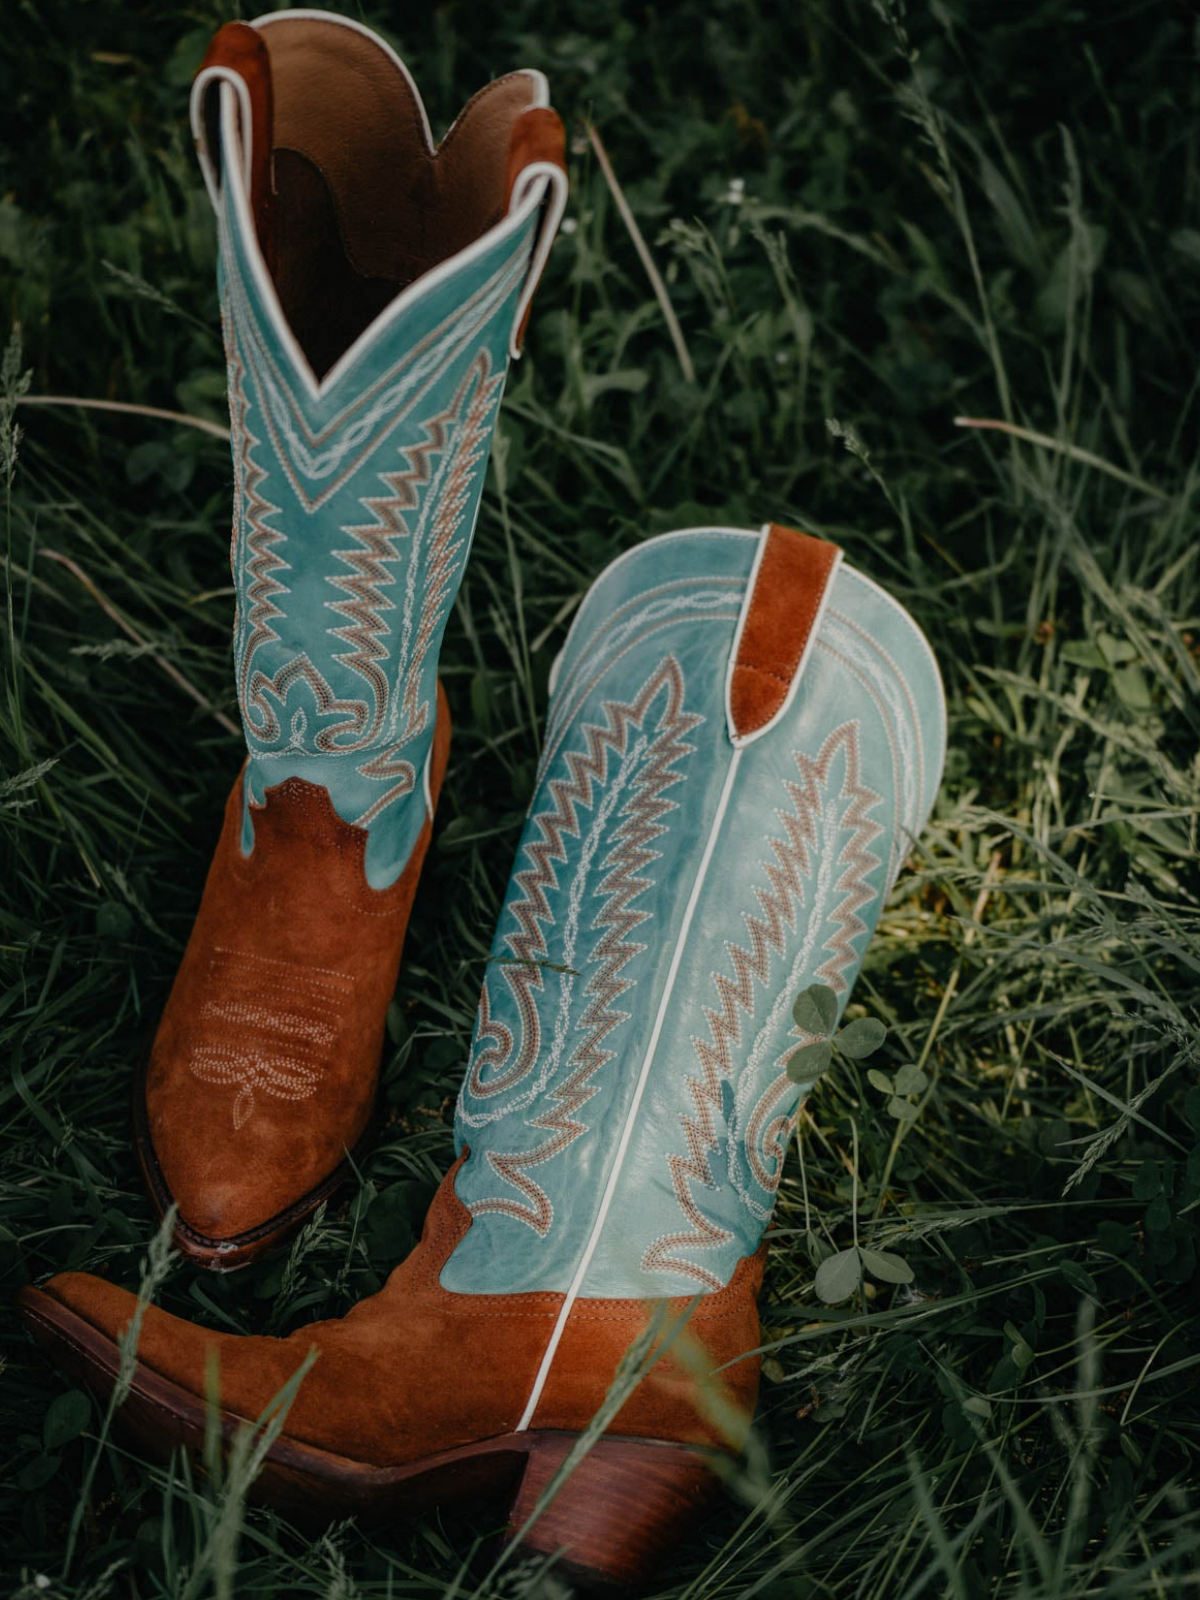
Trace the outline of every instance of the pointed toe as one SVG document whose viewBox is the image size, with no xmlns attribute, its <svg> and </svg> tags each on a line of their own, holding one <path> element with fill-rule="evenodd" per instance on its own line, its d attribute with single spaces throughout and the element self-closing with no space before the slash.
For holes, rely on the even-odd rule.
<svg viewBox="0 0 1200 1600">
<path fill-rule="evenodd" d="M 137 1305 L 137 1297 L 86 1273 L 64 1273 L 39 1288 L 25 1287 L 16 1298 L 19 1310 L 37 1346 L 48 1361 L 107 1400 L 120 1370 L 120 1337 L 129 1324 Z"/>
<path fill-rule="evenodd" d="M 366 1107 L 353 1145 L 335 1147 L 333 1138 L 309 1137 L 304 1128 L 265 1116 L 219 1139 L 205 1122 L 202 1109 L 190 1103 L 190 1085 L 182 1072 L 168 1069 L 146 1083 L 135 1103 L 135 1143 L 143 1175 L 159 1216 L 176 1207 L 172 1244 L 192 1263 L 215 1271 L 230 1271 L 244 1266 L 280 1242 L 347 1181 L 370 1150 L 376 1123 Z"/>
<path fill-rule="evenodd" d="M 47 1301 L 85 1321 L 99 1333 L 115 1342 L 128 1326 L 137 1306 L 137 1296 L 92 1274 L 80 1272 L 64 1272 L 50 1279 L 38 1290 L 23 1290 L 22 1305 L 24 1310 L 27 1295 L 44 1315 L 43 1301 Z"/>
<path fill-rule="evenodd" d="M 237 597 L 236 678 L 249 758 L 233 791 L 197 918 L 151 1054 L 140 1141 L 144 1169 L 159 1210 L 178 1204 L 177 1246 L 196 1264 L 224 1271 L 243 1264 L 283 1239 L 352 1174 L 371 1120 L 390 1002 L 449 749 L 449 721 L 436 670 L 440 642 L 468 556 L 504 379 L 566 198 L 564 133 L 539 71 L 508 72 L 471 99 L 442 147 L 435 147 L 409 71 L 378 37 L 344 19 L 301 10 L 225 26 L 214 37 L 193 86 L 193 125 L 206 182 L 217 213 L 235 488 L 232 571 Z M 315 117 L 310 100 L 317 81 L 323 110 Z"/>
<path fill-rule="evenodd" d="M 241 1267 L 279 1243 L 352 1177 L 370 1148 L 376 1130 L 374 1103 L 387 1007 L 394 991 L 406 926 L 431 831 L 426 820 L 404 873 L 386 889 L 371 888 L 364 869 L 365 832 L 340 819 L 325 788 L 294 778 L 269 789 L 255 813 L 255 849 L 245 858 L 240 845 L 245 776 L 234 784 L 199 913 L 134 1102 L 135 1145 L 146 1182 L 159 1213 L 177 1206 L 174 1243 L 193 1264 L 224 1272 Z M 431 804 L 436 801 L 448 757 L 449 717 L 440 688 L 431 777 Z"/>
</svg>

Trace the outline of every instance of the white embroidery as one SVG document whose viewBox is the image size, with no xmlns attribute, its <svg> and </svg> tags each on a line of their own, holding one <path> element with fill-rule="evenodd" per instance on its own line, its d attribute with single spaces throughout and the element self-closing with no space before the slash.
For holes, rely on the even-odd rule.
<svg viewBox="0 0 1200 1600">
<path fill-rule="evenodd" d="M 784 781 L 792 806 L 776 813 L 785 833 L 768 841 L 774 858 L 762 864 L 769 887 L 757 886 L 752 891 L 760 911 L 742 913 L 749 945 L 725 942 L 730 971 L 711 974 L 719 1005 L 705 1009 L 709 1037 L 692 1037 L 701 1075 L 686 1080 L 692 1110 L 680 1118 L 687 1154 L 672 1152 L 667 1158 L 673 1190 L 688 1227 L 653 1240 L 642 1260 L 643 1271 L 680 1273 L 714 1290 L 723 1280 L 683 1252 L 717 1248 L 733 1236 L 706 1214 L 694 1190 L 716 1187 L 709 1159 L 719 1148 L 725 1085 L 740 1080 L 734 1050 L 741 1043 L 742 1017 L 754 1017 L 757 987 L 770 982 L 773 958 L 785 955 L 803 906 L 808 928 L 834 926 L 812 980 L 844 991 L 846 969 L 859 958 L 855 943 L 868 931 L 860 913 L 879 893 L 867 880 L 881 862 L 870 847 L 883 830 L 868 815 L 882 797 L 859 781 L 858 724 L 850 721 L 831 732 L 814 760 L 800 751 L 793 754 L 801 779 Z M 759 1106 L 749 1119 L 762 1132 L 770 1106 Z M 835 856 L 835 841 L 848 830 L 850 836 Z M 769 1099 L 782 1093 L 777 1081 L 766 1091 Z M 835 777 L 838 762 L 843 769 L 840 784 Z"/>
<path fill-rule="evenodd" d="M 405 416 L 420 437 L 402 449 L 399 468 L 371 475 L 386 492 L 359 500 L 371 520 L 341 528 L 352 544 L 330 552 L 344 570 L 325 574 L 339 598 L 324 602 L 340 621 L 319 633 L 287 622 L 286 607 L 298 605 L 286 581 L 288 535 L 269 521 L 280 511 L 261 491 L 267 475 L 254 453 L 263 444 L 251 427 L 246 378 L 249 369 L 277 463 L 307 511 L 316 508 L 297 477 L 323 475 L 289 417 L 312 436 L 295 396 L 278 374 L 241 284 L 233 242 L 225 236 L 228 311 L 225 320 L 233 415 L 235 522 L 232 558 L 241 601 L 235 633 L 239 695 L 248 742 L 257 760 L 308 754 L 362 755 L 356 774 L 373 786 L 354 821 L 364 828 L 416 786 L 416 766 L 406 747 L 426 731 L 432 714 L 425 666 L 440 631 L 473 526 L 468 525 L 503 383 L 485 349 L 476 353 L 444 408 L 421 422 L 413 408 L 451 361 L 470 348 L 520 275 L 523 246 L 480 291 L 390 369 L 408 373 L 400 384 L 379 380 L 365 414 L 355 417 L 361 400 L 346 408 L 324 455 L 339 463 L 366 441 L 351 469 L 358 467 Z M 310 729 L 306 701 L 285 717 L 289 696 L 302 685 L 315 706 L 317 725 Z M 393 628 L 395 565 L 406 560 L 399 627 Z M 299 632 L 310 647 L 279 662 L 285 643 Z M 305 561 L 328 559 L 324 552 L 308 552 Z M 410 387 L 412 404 L 398 405 Z M 328 656 L 317 649 L 328 639 Z"/>
<path fill-rule="evenodd" d="M 281 1100 L 309 1099 L 319 1088 L 325 1063 L 336 1042 L 354 985 L 353 977 L 321 968 L 296 967 L 290 963 L 220 947 L 209 960 L 204 989 L 209 996 L 199 1010 L 199 1039 L 187 1059 L 191 1072 L 202 1081 L 221 1087 L 237 1087 L 231 1111 L 234 1128 L 240 1130 L 256 1109 L 256 1091 Z"/>
<path fill-rule="evenodd" d="M 524 276 L 529 248 L 523 242 L 476 292 L 456 304 L 437 327 L 406 349 L 388 371 L 366 388 L 354 392 L 352 400 L 316 433 L 308 423 L 306 410 L 277 364 L 262 333 L 242 279 L 239 259 L 228 225 L 223 223 L 221 245 L 225 276 L 226 324 L 255 383 L 271 445 L 304 513 L 318 512 L 399 425 L 407 420 L 444 371 L 477 342 Z"/>
<path fill-rule="evenodd" d="M 519 929 L 504 940 L 517 965 L 506 964 L 484 982 L 474 1056 L 460 1102 L 460 1115 L 467 1126 L 495 1121 L 546 1095 L 548 1104 L 527 1126 L 550 1135 L 528 1151 L 487 1153 L 491 1169 L 524 1197 L 520 1200 L 501 1195 L 472 1202 L 472 1213 L 500 1212 L 516 1217 L 544 1236 L 553 1220 L 552 1203 L 529 1169 L 557 1157 L 587 1130 L 579 1112 L 598 1090 L 592 1078 L 614 1055 L 604 1041 L 629 1015 L 616 1003 L 632 984 L 623 969 L 646 945 L 631 936 L 651 913 L 635 903 L 655 881 L 646 871 L 661 853 L 653 847 L 678 804 L 665 793 L 683 778 L 675 766 L 695 749 L 684 737 L 701 719 L 683 709 L 684 683 L 677 661 L 667 656 L 630 703 L 604 702 L 605 725 L 583 724 L 586 753 L 572 752 L 564 758 L 569 776 L 549 783 L 551 805 L 533 818 L 524 851 L 530 864 L 515 875 L 523 897 L 508 908 Z M 544 1051 L 535 994 L 544 987 L 545 928 L 556 925 L 550 896 L 562 893 L 557 868 L 569 860 L 565 841 L 582 837 L 582 846 L 572 859 L 563 936 L 555 941 L 556 966 L 572 967 L 585 892 L 599 848 L 608 845 L 593 894 L 601 903 L 590 929 L 601 934 L 588 959 L 596 968 L 584 990 L 587 1002 L 575 1027 L 585 1036 L 570 1057 L 566 1078 L 554 1084 L 563 1051 L 575 980 L 572 971 L 559 974 L 561 990 L 551 1047 Z M 492 1013 L 490 984 L 504 981 L 520 1019 L 520 1039 Z M 609 834 L 609 820 L 621 800 L 619 825 Z M 595 809 L 588 829 L 581 827 L 581 811 Z M 652 729 L 652 707 L 662 706 Z"/>
</svg>

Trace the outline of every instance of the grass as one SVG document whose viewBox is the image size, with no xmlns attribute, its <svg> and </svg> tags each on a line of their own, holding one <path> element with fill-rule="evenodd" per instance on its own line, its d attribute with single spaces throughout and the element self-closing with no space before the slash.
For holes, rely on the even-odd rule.
<svg viewBox="0 0 1200 1600">
<path fill-rule="evenodd" d="M 480 976 L 534 772 L 549 665 L 575 603 L 602 564 L 645 534 L 698 521 L 790 521 L 828 535 L 911 606 L 938 651 L 950 700 L 950 761 L 938 812 L 872 946 L 855 1002 L 889 1029 L 870 1064 L 839 1058 L 808 1106 L 782 1192 L 763 1312 L 768 1357 L 754 1453 L 728 1504 L 676 1555 L 662 1597 L 1158 1597 L 1195 1593 L 1200 1562 L 1198 883 L 1200 592 L 1197 581 L 1197 348 L 1200 341 L 1200 36 L 1186 8 L 1138 1 L 872 5 L 508 0 L 506 6 L 368 9 L 412 61 L 440 127 L 479 81 L 520 63 L 544 67 L 572 131 L 572 204 L 505 407 L 474 555 L 442 660 L 457 727 L 451 771 L 393 1011 L 383 1088 L 391 1123 L 354 1196 L 308 1228 L 289 1254 L 224 1281 L 154 1258 L 149 1274 L 163 1305 L 221 1327 L 277 1331 L 348 1308 L 407 1250 L 451 1147 L 451 1099 L 467 1052 Z M 13 0 L 4 17 L 0 88 L 12 131 L 0 152 L 0 315 L 22 328 L 5 373 L 6 656 L 3 681 L 0 1263 L 4 1296 L 54 1270 L 88 1267 L 136 1287 L 154 1228 L 129 1149 L 130 1068 L 151 1035 L 188 930 L 239 748 L 229 656 L 228 451 L 210 431 L 137 414 L 12 405 L 27 369 L 31 394 L 87 396 L 224 422 L 210 219 L 185 129 L 186 84 L 225 5 Z M 556 1579 L 510 1562 L 479 1588 L 488 1512 L 310 1538 L 245 1503 L 252 1447 L 214 1479 L 146 1466 L 113 1439 L 88 1397 L 65 1389 L 6 1317 L 0 1376 L 0 1546 L 11 1590 L 25 1597 L 555 1595 Z M 816 1297 L 816 1267 L 854 1242 L 908 1263 L 912 1284 L 867 1281 L 840 1306 Z M 589 122 L 613 167 L 679 325 L 671 327 L 601 169 Z"/>
</svg>

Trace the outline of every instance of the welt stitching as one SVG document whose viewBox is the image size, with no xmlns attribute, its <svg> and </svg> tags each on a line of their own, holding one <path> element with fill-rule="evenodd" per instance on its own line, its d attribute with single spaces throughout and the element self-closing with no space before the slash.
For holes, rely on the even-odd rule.
<svg viewBox="0 0 1200 1600">
<path fill-rule="evenodd" d="M 790 678 L 772 669 L 748 662 L 739 662 L 735 668 L 735 672 L 751 672 L 766 676 L 787 687 L 790 682 Z"/>
</svg>

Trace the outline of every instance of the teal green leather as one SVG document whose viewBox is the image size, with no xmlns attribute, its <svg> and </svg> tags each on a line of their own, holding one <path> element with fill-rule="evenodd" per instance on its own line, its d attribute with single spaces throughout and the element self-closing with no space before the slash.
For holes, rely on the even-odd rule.
<svg viewBox="0 0 1200 1600">
<path fill-rule="evenodd" d="M 496 413 L 504 383 L 515 309 L 529 274 L 538 214 L 524 203 L 473 246 L 403 292 L 318 386 L 291 339 L 264 269 L 247 207 L 230 176 L 239 164 L 233 90 L 224 84 L 219 196 L 219 273 L 230 392 L 235 498 L 231 559 L 237 598 L 234 645 L 239 703 L 249 752 L 243 849 L 253 849 L 253 811 L 267 788 L 294 776 L 325 786 L 343 819 L 367 828 L 366 871 L 372 886 L 385 887 L 402 872 L 428 813 L 425 780 L 434 729 L 437 661 L 443 631 L 469 553 Z"/>
<path fill-rule="evenodd" d="M 541 770 L 485 975 L 471 1057 L 457 1112 L 456 1141 L 471 1150 L 455 1184 L 474 1221 L 440 1275 L 446 1289 L 464 1292 L 554 1291 L 587 1296 L 647 1296 L 717 1290 L 757 1247 L 771 1213 L 802 1087 L 789 1082 L 783 1064 L 806 1037 L 791 1018 L 796 993 L 816 981 L 833 987 L 844 1007 L 887 893 L 934 803 L 944 755 L 945 713 L 938 671 L 928 645 L 908 614 L 869 579 L 841 564 L 790 705 L 763 733 L 735 746 L 726 701 L 727 669 L 762 534 L 716 527 L 649 539 L 612 565 L 586 595 L 556 668 Z"/>
</svg>

